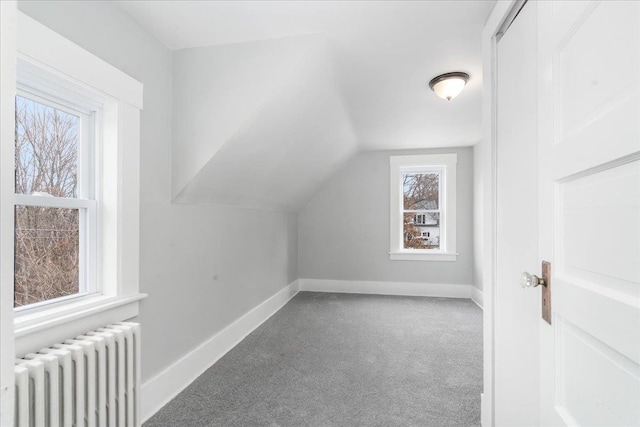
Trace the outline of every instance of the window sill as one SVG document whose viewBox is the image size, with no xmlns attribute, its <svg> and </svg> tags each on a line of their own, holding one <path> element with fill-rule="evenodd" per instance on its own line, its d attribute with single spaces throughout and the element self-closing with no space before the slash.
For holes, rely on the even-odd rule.
<svg viewBox="0 0 640 427">
<path fill-rule="evenodd" d="M 14 328 L 16 355 L 20 356 L 25 353 L 37 351 L 41 348 L 55 344 L 78 335 L 111 323 L 127 320 L 137 316 L 139 311 L 139 302 L 147 296 L 145 293 L 125 296 L 96 296 L 88 297 L 53 308 L 32 313 L 20 313 L 15 315 Z"/>
<path fill-rule="evenodd" d="M 446 252 L 437 252 L 437 251 L 426 253 L 404 251 L 400 252 L 389 252 L 390 260 L 419 261 L 456 261 L 458 253 Z"/>
</svg>

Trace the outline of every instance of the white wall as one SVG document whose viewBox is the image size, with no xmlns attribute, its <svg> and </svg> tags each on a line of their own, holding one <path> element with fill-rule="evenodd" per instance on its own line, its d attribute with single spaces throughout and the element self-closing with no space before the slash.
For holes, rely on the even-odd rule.
<svg viewBox="0 0 640 427">
<path fill-rule="evenodd" d="M 151 377 L 297 278 L 297 215 L 204 205 L 171 205 L 171 178 L 172 54 L 127 14 L 116 6 L 107 2 L 39 2 L 19 2 L 19 9 L 130 75 L 144 84 L 144 109 L 141 116 L 141 182 L 140 291 L 150 295 L 141 305 L 140 321 L 143 325 L 143 382 Z"/>
<path fill-rule="evenodd" d="M 472 204 L 473 151 L 470 147 L 453 149 L 365 152 L 358 155 L 332 177 L 299 215 L 209 205 L 171 204 L 172 53 L 155 39 L 124 11 L 109 2 L 19 2 L 21 10 L 144 83 L 144 108 L 141 118 L 141 198 L 140 291 L 150 295 L 141 305 L 140 320 L 143 324 L 143 380 L 147 380 L 297 278 L 449 284 L 474 284 Z M 458 154 L 458 209 L 457 228 L 459 257 L 456 262 L 389 261 L 389 154 L 427 154 L 453 151 Z"/>
<path fill-rule="evenodd" d="M 470 285 L 473 281 L 472 204 L 473 153 L 471 147 L 446 149 L 361 152 L 332 178 L 299 215 L 299 273 L 301 278 L 312 279 L 390 282 L 404 282 Z M 390 207 L 389 156 L 403 154 L 430 154 L 451 152 L 458 153 L 457 176 L 457 247 L 459 255 L 456 262 L 416 261 L 389 261 L 389 215 Z"/>
</svg>

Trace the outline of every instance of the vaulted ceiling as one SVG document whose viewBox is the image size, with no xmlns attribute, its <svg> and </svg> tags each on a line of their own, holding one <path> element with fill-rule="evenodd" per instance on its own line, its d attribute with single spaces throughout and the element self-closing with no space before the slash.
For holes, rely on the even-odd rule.
<svg viewBox="0 0 640 427">
<path fill-rule="evenodd" d="M 174 53 L 173 122 L 173 197 L 178 203 L 218 203 L 264 209 L 299 210 L 314 196 L 325 180 L 353 154 L 362 150 L 425 148 L 472 145 L 481 139 L 481 31 L 495 1 L 454 1 L 339 1 L 123 1 L 118 3 Z M 435 97 L 426 84 L 435 75 L 451 71 L 465 71 L 472 76 L 462 95 L 449 103 Z"/>
</svg>

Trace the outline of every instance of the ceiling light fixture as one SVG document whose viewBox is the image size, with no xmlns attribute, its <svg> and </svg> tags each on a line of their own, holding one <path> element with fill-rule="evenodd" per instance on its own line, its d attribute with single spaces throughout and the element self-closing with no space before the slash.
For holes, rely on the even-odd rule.
<svg viewBox="0 0 640 427">
<path fill-rule="evenodd" d="M 435 77 L 429 82 L 429 86 L 435 93 L 439 97 L 443 99 L 450 100 L 457 96 L 463 89 L 469 79 L 469 74 L 462 72 L 450 72 Z"/>
</svg>

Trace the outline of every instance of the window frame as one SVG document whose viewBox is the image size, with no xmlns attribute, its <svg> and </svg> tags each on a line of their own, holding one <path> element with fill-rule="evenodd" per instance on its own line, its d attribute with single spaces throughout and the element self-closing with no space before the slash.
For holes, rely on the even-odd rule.
<svg viewBox="0 0 640 427">
<path fill-rule="evenodd" d="M 31 69 L 31 72 L 17 73 L 17 96 L 31 101 L 79 117 L 80 129 L 77 150 L 77 165 L 78 185 L 76 198 L 54 197 L 18 193 L 14 193 L 14 209 L 18 206 L 33 206 L 51 208 L 77 209 L 79 213 L 79 286 L 78 293 L 42 301 L 13 308 L 16 313 L 45 310 L 52 305 L 66 303 L 75 298 L 81 298 L 102 292 L 102 287 L 98 272 L 99 227 L 98 208 L 100 193 L 100 184 L 99 167 L 101 160 L 99 156 L 101 139 L 96 130 L 100 128 L 101 112 L 101 104 L 90 99 L 81 97 L 77 94 L 59 87 L 52 83 L 44 70 Z"/>
<path fill-rule="evenodd" d="M 54 97 L 67 92 L 77 94 L 79 99 L 89 100 L 98 105 L 101 116 L 95 127 L 97 151 L 95 168 L 100 192 L 97 196 L 96 216 L 98 241 L 96 273 L 101 286 L 100 292 L 78 298 L 71 298 L 31 310 L 14 312 L 15 351 L 18 356 L 104 325 L 133 318 L 139 314 L 139 303 L 146 295 L 139 293 L 139 222 L 140 114 L 143 104 L 143 84 L 18 10 L 17 15 L 17 80 L 27 78 L 32 89 L 44 89 Z M 13 223 L 14 219 L 12 214 L 8 219 Z"/>
<path fill-rule="evenodd" d="M 435 261 L 456 261 L 457 257 L 456 246 L 456 176 L 457 154 L 453 153 L 443 154 L 413 155 L 390 156 L 390 260 Z M 405 249 L 403 244 L 404 228 L 403 230 L 405 212 L 419 214 L 430 210 L 405 210 L 403 199 L 403 176 L 407 173 L 432 173 L 436 171 L 440 173 L 439 182 L 439 195 L 438 210 L 440 214 L 440 226 L 439 249 Z"/>
</svg>

